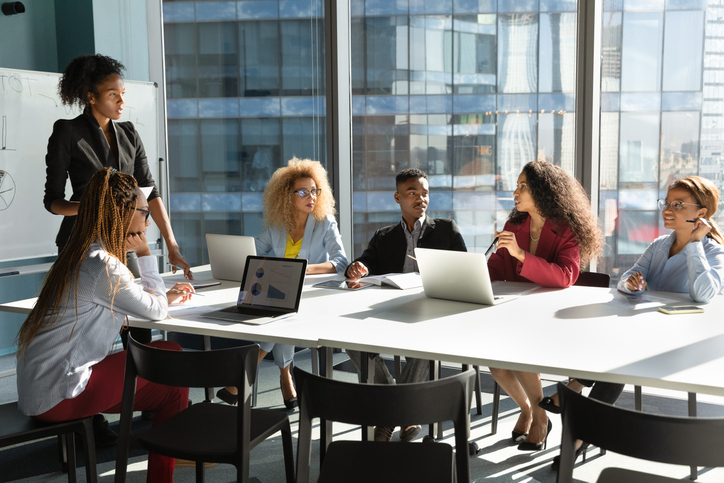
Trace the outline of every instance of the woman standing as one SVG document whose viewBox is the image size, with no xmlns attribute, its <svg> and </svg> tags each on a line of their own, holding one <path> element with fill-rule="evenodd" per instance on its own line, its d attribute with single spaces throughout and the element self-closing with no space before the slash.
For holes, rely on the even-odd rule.
<svg viewBox="0 0 724 483">
<path fill-rule="evenodd" d="M 17 370 L 18 407 L 21 412 L 44 422 L 58 422 L 83 418 L 100 413 L 120 413 L 125 367 L 126 351 L 108 354 L 127 316 L 155 319 L 166 318 L 168 299 L 183 299 L 183 294 L 171 291 L 167 297 L 156 259 L 152 256 L 145 236 L 149 205 L 133 177 L 119 172 L 114 168 L 104 168 L 91 178 L 79 203 L 77 217 L 66 246 L 49 272 L 34 308 L 22 326 L 18 335 Z M 135 405 L 136 409 L 156 411 L 152 425 L 158 425 L 186 407 L 188 403 L 188 389 L 159 385 L 138 379 Z M 174 459 L 150 453 L 147 478 L 149 482 L 173 482 Z M 143 285 L 137 285 L 125 264 L 127 251 L 136 251 Z M 179 346 L 170 342 L 160 341 L 150 344 L 160 348 L 180 350 Z M 175 288 L 188 292 L 187 284 L 178 284 Z"/>
<path fill-rule="evenodd" d="M 109 57 L 98 54 L 75 58 L 65 70 L 57 88 L 63 104 L 69 106 L 78 105 L 84 109 L 82 114 L 74 119 L 56 121 L 48 143 L 46 179 L 44 202 L 46 209 L 52 213 L 65 216 L 55 241 L 60 253 L 67 244 L 79 207 L 79 201 L 91 178 L 99 170 L 105 167 L 114 168 L 121 172 L 134 176 L 140 186 L 153 188 L 148 198 L 151 215 L 166 241 L 171 264 L 183 267 L 187 277 L 192 278 L 188 263 L 181 254 L 172 230 L 166 210 L 157 190 L 148 165 L 145 151 L 139 135 L 131 122 L 117 122 L 123 114 L 125 89 L 121 71 L 125 68 L 121 63 Z M 70 199 L 66 199 L 65 188 L 68 176 L 71 181 L 73 192 Z"/>
<path fill-rule="evenodd" d="M 324 167 L 317 161 L 293 158 L 286 167 L 277 169 L 268 183 L 262 199 L 266 229 L 256 237 L 256 254 L 288 258 L 308 259 L 307 274 L 339 273 L 344 275 L 348 262 L 334 215 L 335 204 Z M 297 406 L 296 392 L 290 372 L 295 346 L 262 342 L 259 361 L 268 353 L 273 351 L 275 362 L 280 369 L 280 382 L 285 405 L 289 410 Z M 227 387 L 218 391 L 217 396 L 231 405 L 237 402 L 237 388 Z"/>
<path fill-rule="evenodd" d="M 502 232 L 495 234 L 499 238 L 497 251 L 489 258 L 488 267 L 492 280 L 502 280 L 530 282 L 547 287 L 570 287 L 578 277 L 581 266 L 585 266 L 600 253 L 602 246 L 602 237 L 587 196 L 581 185 L 561 168 L 546 162 L 534 161 L 525 165 L 518 179 L 514 196 L 515 206 Z M 538 406 L 543 397 L 540 374 L 490 368 L 493 377 L 522 410 L 512 434 L 513 441 L 519 444 L 518 449 L 524 451 L 536 451 L 544 449 L 552 425 L 544 410 Z"/>
</svg>

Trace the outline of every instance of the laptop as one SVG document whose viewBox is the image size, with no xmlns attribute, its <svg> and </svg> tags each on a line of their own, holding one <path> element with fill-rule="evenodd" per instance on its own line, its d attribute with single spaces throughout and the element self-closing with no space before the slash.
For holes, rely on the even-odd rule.
<svg viewBox="0 0 724 483">
<path fill-rule="evenodd" d="M 295 259 L 268 257 L 247 256 L 243 276 L 236 305 L 204 314 L 203 317 L 256 325 L 261 325 L 298 312 L 306 270 L 307 259 Z"/>
<path fill-rule="evenodd" d="M 206 239 L 212 275 L 214 279 L 221 280 L 242 281 L 247 256 L 252 255 L 256 255 L 256 250 L 254 237 L 214 234 L 206 234 Z"/>
<path fill-rule="evenodd" d="M 489 305 L 495 305 L 513 300 L 524 293 L 537 289 L 538 285 L 531 284 L 531 289 L 515 294 L 495 295 L 488 271 L 486 254 L 435 249 L 415 248 L 415 253 L 426 297 Z"/>
</svg>

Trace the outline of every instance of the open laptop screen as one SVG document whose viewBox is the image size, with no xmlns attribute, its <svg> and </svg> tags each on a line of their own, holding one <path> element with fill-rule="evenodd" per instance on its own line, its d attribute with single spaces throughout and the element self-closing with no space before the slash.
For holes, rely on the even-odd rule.
<svg viewBox="0 0 724 483">
<path fill-rule="evenodd" d="M 306 260 L 266 257 L 248 256 L 240 292 L 237 301 L 237 306 L 284 309 L 292 311 L 297 311 L 303 285 L 306 266 Z"/>
</svg>

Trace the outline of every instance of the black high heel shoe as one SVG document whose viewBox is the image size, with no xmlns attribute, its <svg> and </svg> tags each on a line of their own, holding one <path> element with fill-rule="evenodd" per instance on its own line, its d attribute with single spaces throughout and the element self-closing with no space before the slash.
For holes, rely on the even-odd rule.
<svg viewBox="0 0 724 483">
<path fill-rule="evenodd" d="M 516 431 L 512 430 L 512 442 L 518 444 L 525 440 L 526 437 L 527 439 L 528 433 L 520 433 Z"/>
<path fill-rule="evenodd" d="M 229 392 L 225 387 L 216 392 L 216 397 L 217 397 L 225 402 L 230 405 L 236 405 L 238 401 L 238 395 L 233 394 Z"/>
<path fill-rule="evenodd" d="M 538 406 L 543 409 L 554 414 L 561 414 L 561 410 L 559 406 L 555 404 L 551 397 L 545 397 L 539 402 Z"/>
<path fill-rule="evenodd" d="M 583 463 L 586 459 L 587 448 L 589 447 L 589 443 L 583 443 L 581 447 L 575 451 L 574 464 L 580 454 L 583 454 Z M 553 459 L 551 467 L 552 470 L 558 470 L 560 465 L 560 455 L 556 455 Z"/>
<path fill-rule="evenodd" d="M 287 410 L 291 410 L 297 407 L 298 407 L 298 401 L 297 397 L 293 397 L 289 399 L 284 399 L 284 404 Z M 282 385 L 282 379 L 280 375 L 280 389 Z M 282 395 L 284 398 L 283 391 L 283 387 L 282 390 Z"/>
<path fill-rule="evenodd" d="M 548 419 L 547 431 L 545 439 L 540 443 L 534 443 L 525 441 L 519 444 L 518 450 L 523 451 L 540 451 L 546 448 L 548 436 L 549 436 L 552 429 L 552 420 Z"/>
</svg>

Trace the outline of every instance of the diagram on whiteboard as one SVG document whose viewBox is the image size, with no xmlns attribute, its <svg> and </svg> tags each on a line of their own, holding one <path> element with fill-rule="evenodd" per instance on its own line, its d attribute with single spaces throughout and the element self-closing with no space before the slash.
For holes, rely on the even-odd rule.
<svg viewBox="0 0 724 483">
<path fill-rule="evenodd" d="M 6 171 L 0 170 L 0 211 L 6 210 L 12 203 L 15 196 L 16 188 L 15 182 L 10 174 Z"/>
</svg>

